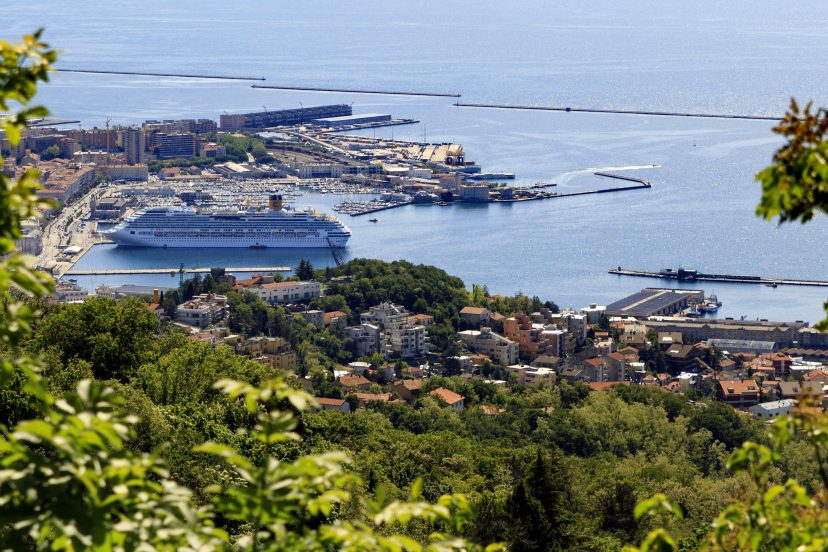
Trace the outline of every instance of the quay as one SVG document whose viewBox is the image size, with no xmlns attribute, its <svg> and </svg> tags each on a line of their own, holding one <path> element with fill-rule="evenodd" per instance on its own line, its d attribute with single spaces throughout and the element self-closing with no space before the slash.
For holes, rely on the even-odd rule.
<svg viewBox="0 0 828 552">
<path fill-rule="evenodd" d="M 672 112 L 633 110 L 620 110 L 589 108 L 558 107 L 552 106 L 532 106 L 526 105 L 504 104 L 464 103 L 457 102 L 452 105 L 459 107 L 520 110 L 528 110 L 562 112 L 574 112 L 608 114 L 643 115 L 678 117 L 705 118 L 730 119 L 756 120 L 779 121 L 782 117 L 763 116 L 755 115 L 727 114 L 693 113 Z"/>
<path fill-rule="evenodd" d="M 373 213 L 413 204 L 413 201 L 407 201 L 405 202 L 395 203 L 395 204 L 372 208 L 360 211 L 349 214 L 353 217 L 360 216 Z"/>
<path fill-rule="evenodd" d="M 354 123 L 356 124 L 327 128 L 329 129 L 319 130 L 320 134 L 330 134 L 335 133 L 369 129 L 393 126 L 399 126 L 419 123 L 420 121 L 413 119 L 392 119 L 385 121 L 378 121 L 363 123 Z"/>
<path fill-rule="evenodd" d="M 251 88 L 297 91 L 326 92 L 332 92 L 362 94 L 389 95 L 415 96 L 438 97 L 445 97 L 458 98 L 462 96 L 458 93 L 422 92 L 420 91 L 397 91 L 381 90 L 359 89 L 331 88 L 323 87 L 307 87 L 283 85 L 257 85 L 253 84 Z"/>
<path fill-rule="evenodd" d="M 252 77 L 232 76 L 193 74 L 165 73 L 128 71 L 106 70 L 84 69 L 72 69 L 58 68 L 58 72 L 75 73 L 100 74 L 122 75 L 141 76 L 174 77 L 187 78 L 219 79 L 228 80 L 262 81 L 266 80 L 265 77 Z"/>
<path fill-rule="evenodd" d="M 187 268 L 174 267 L 172 268 L 156 268 L 134 269 L 100 269 L 86 270 L 73 268 L 64 273 L 64 275 L 129 275 L 152 274 L 177 274 L 182 271 L 186 273 L 210 273 L 212 269 L 207 267 Z M 238 272 L 254 272 L 258 273 L 291 272 L 291 267 L 229 267 L 224 269 L 227 273 Z"/>
<path fill-rule="evenodd" d="M 694 270 L 679 269 L 678 271 L 667 269 L 657 272 L 626 269 L 619 266 L 608 271 L 612 274 L 627 276 L 668 279 L 680 281 L 703 281 L 748 284 L 761 284 L 773 287 L 777 285 L 814 286 L 823 287 L 828 287 L 828 281 L 800 279 L 778 278 L 767 278 L 758 276 L 742 275 L 714 274 L 701 273 Z"/>
</svg>

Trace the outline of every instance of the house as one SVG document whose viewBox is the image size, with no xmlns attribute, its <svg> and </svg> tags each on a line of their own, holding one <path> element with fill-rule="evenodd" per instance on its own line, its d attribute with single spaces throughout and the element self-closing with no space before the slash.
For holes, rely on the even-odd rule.
<svg viewBox="0 0 828 552">
<path fill-rule="evenodd" d="M 679 344 L 668 347 L 665 353 L 665 361 L 674 373 L 686 371 L 691 371 L 699 367 L 697 360 L 704 356 L 703 349 L 697 345 L 689 345 Z"/>
<path fill-rule="evenodd" d="M 726 403 L 736 408 L 746 408 L 758 404 L 760 399 L 760 387 L 753 379 L 746 380 L 719 380 L 715 389 L 718 400 Z"/>
<path fill-rule="evenodd" d="M 335 325 L 344 328 L 347 326 L 347 314 L 342 311 L 333 311 L 331 312 L 326 312 L 324 315 L 324 326 Z"/>
<path fill-rule="evenodd" d="M 325 316 L 323 311 L 317 310 L 307 310 L 300 313 L 301 316 L 307 321 L 318 328 L 322 328 L 324 325 Z"/>
<path fill-rule="evenodd" d="M 458 394 L 442 387 L 438 387 L 430 392 L 429 395 L 434 397 L 440 400 L 450 407 L 455 410 L 463 410 L 464 406 L 464 398 Z"/>
<path fill-rule="evenodd" d="M 569 366 L 564 368 L 559 374 L 560 378 L 570 384 L 574 384 L 578 381 L 583 381 L 585 378 L 584 369 L 580 367 Z"/>
<path fill-rule="evenodd" d="M 606 381 L 604 382 L 589 382 L 586 384 L 589 389 L 593 391 L 607 391 L 617 386 L 622 385 L 630 385 L 630 382 L 616 381 Z"/>
<path fill-rule="evenodd" d="M 344 413 L 350 413 L 350 404 L 344 399 L 328 398 L 314 397 L 315 401 L 319 404 L 319 409 L 324 410 L 337 410 Z"/>
<path fill-rule="evenodd" d="M 780 415 L 786 415 L 796 406 L 797 401 L 793 399 L 784 399 L 765 403 L 762 403 L 749 407 L 748 410 L 752 415 L 758 419 L 772 419 Z"/>
<path fill-rule="evenodd" d="M 803 382 L 812 381 L 818 381 L 824 384 L 828 384 L 828 372 L 821 369 L 816 369 L 808 372 L 803 375 L 802 380 Z"/>
<path fill-rule="evenodd" d="M 824 384 L 819 381 L 805 381 L 801 382 L 778 382 L 776 387 L 778 399 L 798 399 L 810 402 L 818 406 L 822 405 L 825 398 Z"/>
<path fill-rule="evenodd" d="M 341 386 L 351 391 L 358 389 L 361 391 L 367 391 L 371 385 L 371 381 L 363 376 L 341 376 L 338 381 Z"/>
<path fill-rule="evenodd" d="M 358 406 L 362 407 L 371 402 L 377 402 L 388 403 L 392 401 L 393 397 L 391 393 L 378 393 L 380 394 L 366 393 L 359 392 L 354 394 L 358 401 Z"/>
<path fill-rule="evenodd" d="M 476 328 L 488 325 L 490 322 L 491 313 L 488 309 L 481 307 L 466 306 L 459 313 L 462 320 L 466 322 L 469 327 Z"/>
<path fill-rule="evenodd" d="M 413 318 L 416 325 L 428 326 L 434 324 L 434 318 L 432 315 L 422 314 L 414 314 Z"/>
<path fill-rule="evenodd" d="M 557 375 L 554 369 L 550 368 L 529 366 L 530 365 L 512 365 L 507 367 L 508 372 L 516 376 L 518 383 L 525 385 L 531 385 L 542 382 L 554 383 L 556 379 Z"/>
<path fill-rule="evenodd" d="M 389 386 L 390 390 L 406 401 L 410 401 L 418 396 L 421 390 L 424 380 L 420 379 L 415 380 L 403 380 L 395 382 Z"/>
<path fill-rule="evenodd" d="M 540 355 L 532 361 L 531 365 L 534 367 L 551 368 L 556 369 L 561 363 L 560 357 L 553 356 L 547 355 Z"/>
</svg>

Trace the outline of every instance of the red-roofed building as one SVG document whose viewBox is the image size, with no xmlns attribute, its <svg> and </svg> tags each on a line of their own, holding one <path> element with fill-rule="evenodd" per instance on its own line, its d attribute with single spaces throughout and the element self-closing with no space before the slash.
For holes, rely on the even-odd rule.
<svg viewBox="0 0 828 552">
<path fill-rule="evenodd" d="M 395 382 L 389 386 L 391 391 L 395 393 L 403 399 L 409 401 L 418 396 L 425 380 L 419 379 L 414 380 L 403 380 Z"/>
<path fill-rule="evenodd" d="M 368 393 L 354 393 L 358 401 L 358 406 L 365 406 L 367 403 L 376 401 L 386 403 L 390 402 L 393 398 L 392 393 L 382 393 L 378 394 Z"/>
<path fill-rule="evenodd" d="M 458 394 L 442 387 L 438 387 L 429 393 L 432 396 L 440 400 L 450 407 L 456 410 L 462 410 L 464 407 L 464 398 Z"/>
<path fill-rule="evenodd" d="M 606 381 L 602 382 L 589 382 L 586 384 L 591 390 L 596 391 L 607 391 L 611 389 L 616 386 L 623 385 L 629 385 L 629 382 L 623 381 Z"/>
<path fill-rule="evenodd" d="M 489 415 L 496 415 L 505 412 L 505 410 L 491 405 L 484 405 L 486 404 L 480 406 L 484 414 Z"/>
<path fill-rule="evenodd" d="M 753 380 L 750 379 L 746 380 L 721 380 L 717 382 L 716 391 L 717 399 L 730 405 L 736 408 L 745 408 L 759 403 L 760 397 L 760 386 Z"/>
<path fill-rule="evenodd" d="M 351 390 L 358 389 L 362 391 L 367 391 L 371 385 L 371 381 L 363 376 L 343 376 L 338 379 L 341 386 Z"/>
<path fill-rule="evenodd" d="M 348 413 L 350 412 L 350 404 L 345 399 L 327 398 L 315 397 L 316 402 L 319 404 L 319 409 L 324 410 L 337 410 L 341 412 Z"/>
</svg>

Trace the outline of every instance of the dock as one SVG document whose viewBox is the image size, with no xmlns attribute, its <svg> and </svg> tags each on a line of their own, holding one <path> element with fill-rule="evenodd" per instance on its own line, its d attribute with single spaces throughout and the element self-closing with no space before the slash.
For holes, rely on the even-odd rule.
<svg viewBox="0 0 828 552">
<path fill-rule="evenodd" d="M 608 270 L 608 273 L 626 276 L 666 279 L 686 282 L 701 281 L 746 284 L 757 284 L 771 286 L 784 285 L 828 287 L 828 281 L 804 279 L 780 278 L 770 278 L 748 275 L 711 274 L 696 272 L 684 277 L 680 276 L 681 273 L 673 271 L 669 272 L 662 271 L 658 272 L 627 269 L 619 267 Z"/>
<path fill-rule="evenodd" d="M 777 121 L 781 120 L 782 116 L 772 116 L 733 114 L 720 114 L 685 112 L 671 112 L 661 111 L 584 108 L 548 106 L 535 106 L 527 105 L 505 104 L 465 103 L 455 102 L 453 106 L 460 107 L 517 110 L 526 110 L 560 112 L 571 112 L 605 114 L 641 115 L 656 116 L 702 118 L 731 119 Z"/>
<path fill-rule="evenodd" d="M 395 126 L 409 125 L 419 123 L 420 121 L 413 119 L 392 119 L 387 121 L 377 121 L 365 123 L 358 123 L 336 127 L 332 127 L 319 131 L 320 134 L 329 134 L 353 131 Z"/>
<path fill-rule="evenodd" d="M 88 270 L 72 268 L 63 274 L 69 276 L 82 275 L 95 275 L 100 276 L 107 275 L 131 275 L 154 274 L 177 274 L 182 270 L 179 266 L 169 268 L 120 269 L 92 269 Z M 223 269 L 228 273 L 239 272 L 264 273 L 264 274 L 276 272 L 290 272 L 293 270 L 289 267 L 228 267 Z M 210 273 L 213 268 L 203 267 L 195 268 L 184 268 L 182 272 L 189 273 Z"/>
</svg>

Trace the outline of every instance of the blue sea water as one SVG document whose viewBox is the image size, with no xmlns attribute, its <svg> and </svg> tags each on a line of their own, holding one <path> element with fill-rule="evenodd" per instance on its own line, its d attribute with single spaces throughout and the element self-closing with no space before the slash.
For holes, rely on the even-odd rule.
<svg viewBox="0 0 828 552">
<path fill-rule="evenodd" d="M 465 101 L 584 107 L 779 115 L 792 96 L 828 105 L 828 84 L 823 60 L 828 59 L 828 37 L 822 4 L 814 0 L 791 3 L 756 0 L 679 2 L 629 1 L 401 1 L 164 2 L 60 2 L 37 0 L 7 3 L 0 10 L 0 38 L 9 39 L 43 25 L 48 41 L 62 49 L 61 67 L 265 76 L 270 84 L 461 92 Z M 38 97 L 59 117 L 82 119 L 84 125 L 143 122 L 147 118 L 217 117 L 222 113 L 340 102 L 353 103 L 355 112 L 384 112 L 420 120 L 421 124 L 366 132 L 370 135 L 416 140 L 460 142 L 485 171 L 515 171 L 519 183 L 553 179 L 562 191 L 607 185 L 583 169 L 659 165 L 625 172 L 653 182 L 649 190 L 507 205 L 402 208 L 378 214 L 379 224 L 345 216 L 354 233 L 345 255 L 434 264 L 497 293 L 523 292 L 575 307 L 612 301 L 642 287 L 666 285 L 661 281 L 612 276 L 605 271 L 617 265 L 652 270 L 679 265 L 707 271 L 828 280 L 828 224 L 824 215 L 807 225 L 776 226 L 753 216 L 760 190 L 753 179 L 779 144 L 770 122 L 472 109 L 454 107 L 449 99 L 256 90 L 244 82 L 59 73 Z M 283 264 L 294 266 L 302 255 L 320 266 L 333 262 L 325 251 L 135 250 L 100 245 L 87 254 L 77 266 L 91 268 Z M 816 321 L 828 289 L 717 284 L 701 286 L 724 301 L 720 316 Z M 176 285 L 175 277 L 81 278 L 85 284 L 125 282 Z M 338 198 L 311 194 L 296 203 L 328 209 Z"/>
</svg>

